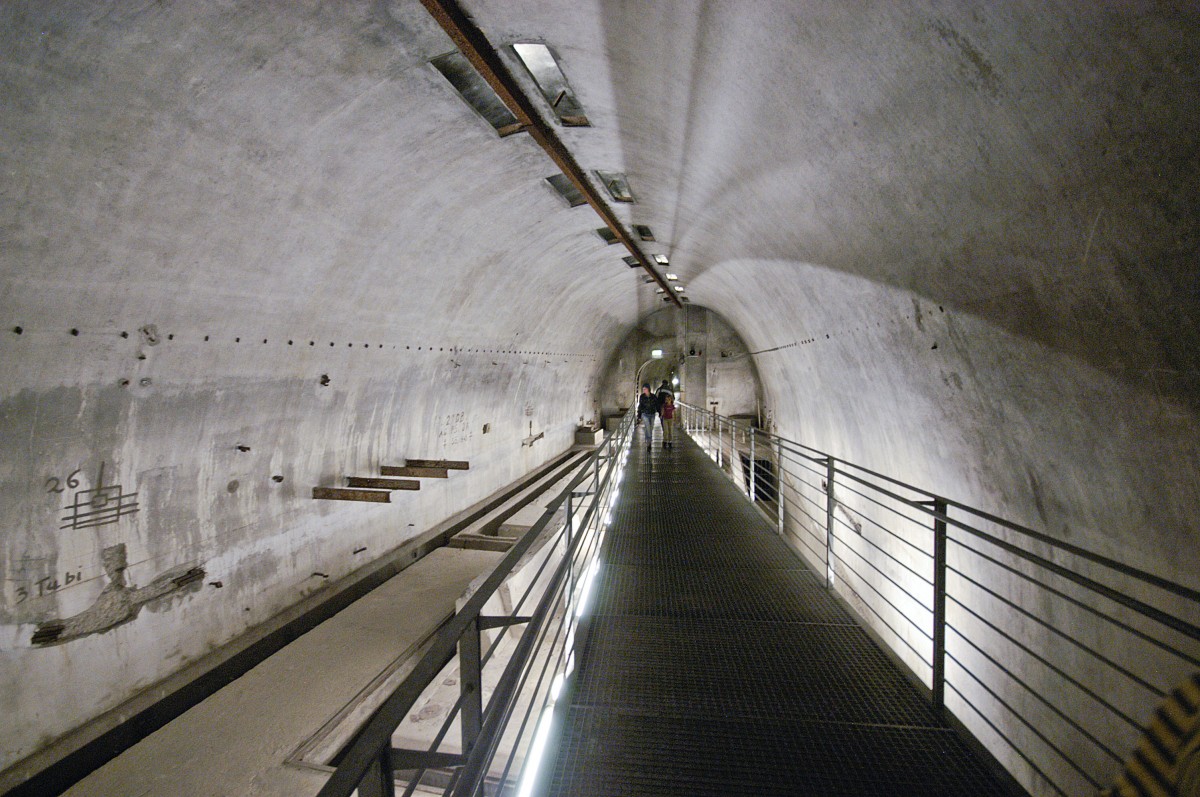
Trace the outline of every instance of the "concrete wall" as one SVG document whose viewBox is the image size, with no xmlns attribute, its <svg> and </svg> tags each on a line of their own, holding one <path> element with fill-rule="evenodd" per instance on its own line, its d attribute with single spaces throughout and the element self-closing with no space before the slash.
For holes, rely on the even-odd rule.
<svg viewBox="0 0 1200 797">
<path fill-rule="evenodd" d="M 502 140 L 467 108 L 424 59 L 452 47 L 419 7 L 383 8 L 365 3 L 337 5 L 191 3 L 133 9 L 123 4 L 13 3 L 0 8 L 0 159 L 0 578 L 0 768 L 6 766 L 510 481 L 571 445 L 576 424 L 590 418 L 599 360 L 633 319 L 634 298 L 600 300 L 632 279 L 623 265 L 607 279 L 573 277 L 562 265 L 593 266 L 604 250 L 588 209 L 571 210 L 541 182 L 554 169 L 525 136 Z M 311 490 L 407 457 L 469 459 L 472 468 L 381 505 L 313 501 Z"/>
</svg>

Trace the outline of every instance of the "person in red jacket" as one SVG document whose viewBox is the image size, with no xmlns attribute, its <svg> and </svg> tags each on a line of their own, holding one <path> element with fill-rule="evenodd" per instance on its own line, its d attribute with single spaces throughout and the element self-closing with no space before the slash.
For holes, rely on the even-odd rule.
<svg viewBox="0 0 1200 797">
<path fill-rule="evenodd" d="M 673 448 L 673 443 L 675 420 L 675 404 L 674 395 L 668 391 L 663 400 L 663 403 L 659 410 L 663 431 L 663 447 L 669 449 Z"/>
</svg>

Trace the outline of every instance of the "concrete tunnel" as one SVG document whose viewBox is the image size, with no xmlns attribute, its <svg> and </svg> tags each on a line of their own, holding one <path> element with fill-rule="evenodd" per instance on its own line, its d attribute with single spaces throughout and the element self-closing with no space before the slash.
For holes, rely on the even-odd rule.
<svg viewBox="0 0 1200 797">
<path fill-rule="evenodd" d="M 1200 589 L 1200 7 L 1193 3 L 610 1 L 461 0 L 536 118 L 524 120 L 485 84 L 432 13 L 416 0 L 126 3 L 50 1 L 0 5 L 0 569 L 2 791 L 61 761 L 84 741 L 209 670 L 233 642 L 242 646 L 427 531 L 568 450 L 580 425 L 602 425 L 627 405 L 652 347 L 666 350 L 644 375 L 681 378 L 685 399 L 993 513 L 1192 589 Z M 380 504 L 313 500 L 312 488 L 408 459 L 469 460 L 470 469 Z M 107 512 L 89 516 L 78 495 L 105 490 Z M 36 636 L 59 618 L 75 618 L 64 640 Z M 531 70 L 511 44 L 550 58 Z M 587 192 L 563 175 L 565 154 Z"/>
</svg>

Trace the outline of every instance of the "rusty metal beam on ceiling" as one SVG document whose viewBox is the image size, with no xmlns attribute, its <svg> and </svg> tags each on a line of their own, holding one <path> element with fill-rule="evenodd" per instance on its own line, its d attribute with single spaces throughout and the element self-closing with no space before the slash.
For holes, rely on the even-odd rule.
<svg viewBox="0 0 1200 797">
<path fill-rule="evenodd" d="M 639 264 L 665 291 L 668 298 L 679 308 L 683 305 L 677 293 L 637 244 L 588 178 L 586 174 L 520 86 L 483 33 L 454 0 L 421 0 L 422 4 L 515 116 L 520 124 L 546 152 L 562 172 L 572 183 Z"/>
</svg>

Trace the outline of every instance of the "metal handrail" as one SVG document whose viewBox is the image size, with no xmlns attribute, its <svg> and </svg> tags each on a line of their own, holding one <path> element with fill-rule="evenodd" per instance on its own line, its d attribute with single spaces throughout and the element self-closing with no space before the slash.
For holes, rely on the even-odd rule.
<svg viewBox="0 0 1200 797">
<path fill-rule="evenodd" d="M 617 431 L 583 461 L 580 471 L 548 505 L 541 517 L 514 545 L 463 605 L 433 636 L 424 654 L 403 681 L 379 706 L 348 742 L 332 775 L 319 792 L 317 797 L 348 797 L 357 789 L 360 797 L 394 796 L 396 768 L 417 769 L 405 792 L 411 794 L 424 770 L 453 766 L 454 772 L 444 793 L 462 797 L 482 795 L 492 762 L 510 719 L 544 637 L 542 633 L 565 607 L 568 611 L 559 632 L 565 630 L 560 660 L 571 658 L 575 623 L 571 610 L 586 594 L 587 584 L 578 585 L 578 575 L 593 562 L 627 454 L 633 415 L 627 412 Z M 465 683 L 462 694 L 435 739 L 433 747 L 425 751 L 393 751 L 391 738 L 417 700 L 458 652 L 462 673 L 472 672 L 476 679 L 496 646 L 485 655 L 479 650 L 479 632 L 484 628 L 519 624 L 526 626 L 486 705 L 480 704 L 481 683 Z M 564 545 L 561 561 L 556 565 L 534 610 L 527 616 L 517 616 L 521 601 L 507 618 L 484 617 L 484 607 L 542 535 L 565 503 L 567 507 L 567 523 L 545 545 Z M 438 753 L 437 748 L 457 714 L 464 727 L 463 754 Z M 467 715 L 473 702 L 477 727 L 468 733 Z M 504 773 L 508 774 L 519 746 L 515 741 Z M 572 507 L 575 498 L 586 498 L 584 507 Z M 590 490 L 579 491 L 579 487 L 591 480 Z M 538 700 L 530 699 L 530 712 Z"/>
<path fill-rule="evenodd" d="M 867 627 L 927 690 L 934 707 L 987 745 L 1026 789 L 1068 795 L 1095 789 L 1115 776 L 1121 762 L 1117 751 L 1131 749 L 1140 730 L 1134 716 L 1146 716 L 1172 685 L 1200 664 L 1200 591 L 801 443 L 743 424 L 710 410 L 680 401 L 683 427 L 801 555 L 824 572 L 825 586 L 843 597 Z"/>
</svg>

